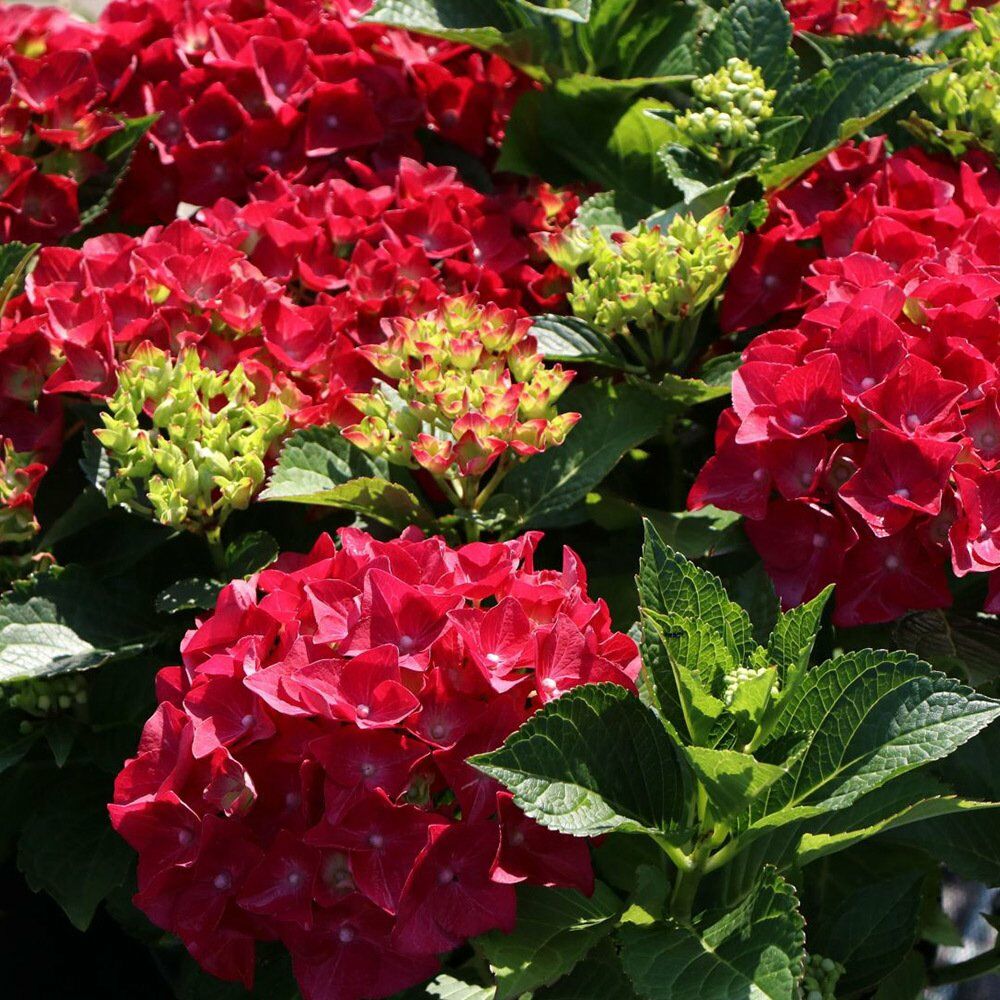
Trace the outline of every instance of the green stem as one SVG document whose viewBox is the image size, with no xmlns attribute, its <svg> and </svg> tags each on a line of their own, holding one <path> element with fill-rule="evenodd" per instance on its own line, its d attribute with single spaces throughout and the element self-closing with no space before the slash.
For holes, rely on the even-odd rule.
<svg viewBox="0 0 1000 1000">
<path fill-rule="evenodd" d="M 681 921 L 687 922 L 691 918 L 695 897 L 703 875 L 710 848 L 709 840 L 703 840 L 695 848 L 689 859 L 688 870 L 680 869 L 675 880 L 670 906 L 671 915 Z"/>
<path fill-rule="evenodd" d="M 505 455 L 496 468 L 490 481 L 485 488 L 482 489 L 476 497 L 471 509 L 474 511 L 480 511 L 496 490 L 507 474 L 513 466 L 513 463 L 505 461 L 506 457 Z"/>
<path fill-rule="evenodd" d="M 207 531 L 205 535 L 212 561 L 215 568 L 220 574 L 224 572 L 226 567 L 225 552 L 221 539 L 221 526 L 217 525 Z"/>
<path fill-rule="evenodd" d="M 653 838 L 674 865 L 681 871 L 689 871 L 692 867 L 692 862 L 690 857 L 664 837 L 655 834 Z"/>
<path fill-rule="evenodd" d="M 706 874 L 717 870 L 732 860 L 742 849 L 742 844 L 738 838 L 734 838 L 726 843 L 717 851 L 705 860 L 704 871 Z"/>
<path fill-rule="evenodd" d="M 956 964 L 928 970 L 928 983 L 932 986 L 937 986 L 963 982 L 996 972 L 1000 962 L 996 947 L 987 952 Z"/>
</svg>

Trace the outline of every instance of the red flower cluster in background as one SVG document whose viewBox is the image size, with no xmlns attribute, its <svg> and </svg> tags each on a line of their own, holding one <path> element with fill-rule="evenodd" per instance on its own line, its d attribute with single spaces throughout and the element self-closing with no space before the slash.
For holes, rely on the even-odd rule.
<svg viewBox="0 0 1000 1000">
<path fill-rule="evenodd" d="M 720 419 L 714 456 L 699 475 L 688 501 L 693 508 L 711 504 L 746 515 L 746 528 L 785 605 L 799 604 L 833 581 L 837 584 L 836 622 L 845 625 L 891 620 L 908 611 L 949 605 L 948 562 L 959 576 L 972 572 L 991 573 L 987 610 L 1000 611 L 1000 295 L 1000 174 L 984 157 L 970 155 L 960 162 L 930 158 L 913 149 L 886 158 L 880 141 L 842 148 L 772 200 L 770 216 L 760 232 L 748 237 L 742 257 L 731 273 L 722 320 L 730 331 L 766 324 L 775 327 L 749 343 L 733 385 L 733 405 Z"/>
<path fill-rule="evenodd" d="M 607 606 L 587 597 L 584 567 L 568 549 L 561 571 L 537 571 L 532 564 L 538 534 L 499 544 L 476 543 L 456 549 L 413 530 L 386 544 L 354 529 L 343 529 L 340 550 L 324 535 L 307 556 L 283 556 L 269 570 L 224 588 L 215 611 L 188 634 L 182 646 L 183 666 L 163 669 L 158 679 L 160 706 L 145 728 L 139 750 L 117 779 L 111 822 L 139 853 L 137 904 L 159 925 L 179 935 L 204 969 L 224 978 L 252 981 L 255 940 L 282 940 L 289 950 L 305 1000 L 339 1000 L 390 995 L 433 974 L 440 954 L 491 928 L 512 929 L 515 916 L 514 884 L 525 880 L 592 891 L 593 879 L 586 842 L 547 831 L 524 816 L 494 782 L 464 763 L 470 755 L 495 748 L 539 706 L 582 682 L 609 681 L 631 686 L 638 668 L 637 648 L 629 637 L 612 631 Z"/>
<path fill-rule="evenodd" d="M 53 397 L 64 393 L 102 398 L 115 390 L 117 366 L 146 341 L 173 353 L 194 345 L 207 366 L 222 370 L 242 363 L 262 395 L 281 395 L 294 425 L 355 422 L 360 416 L 345 396 L 368 388 L 374 371 L 357 346 L 382 339 L 381 321 L 391 317 L 418 316 L 433 308 L 442 294 L 476 294 L 524 313 L 558 305 L 566 279 L 554 266 L 539 271 L 533 235 L 567 223 L 577 202 L 540 186 L 527 195 L 513 189 L 485 196 L 459 181 L 454 168 L 425 166 L 405 158 L 386 183 L 362 168 L 357 185 L 337 178 L 311 188 L 275 178 L 245 207 L 224 200 L 204 213 L 205 226 L 181 219 L 136 238 L 114 234 L 87 240 L 80 249 L 44 248 L 21 296 L 0 320 L 0 413 L 17 449 L 51 461 L 61 433 L 61 408 Z"/>
<path fill-rule="evenodd" d="M 524 313 L 560 310 L 569 281 L 536 244 L 537 235 L 558 231 L 571 220 L 578 198 L 520 180 L 498 180 L 487 194 L 462 181 L 453 167 L 426 164 L 417 131 L 426 128 L 489 165 L 512 103 L 528 83 L 499 58 L 356 21 L 357 9 L 317 2 L 253 4 L 160 1 L 110 4 L 97 25 L 85 25 L 58 11 L 8 7 L 0 18 L 10 100 L 0 110 L 0 173 L 10 181 L 0 193 L 0 239 L 56 241 L 79 226 L 77 186 L 102 168 L 93 146 L 119 128 L 123 116 L 161 115 L 120 189 L 120 218 L 131 226 L 166 221 L 139 236 L 107 235 L 86 241 L 80 249 L 45 249 L 23 296 L 0 319 L 0 414 L 14 450 L 47 465 L 56 454 L 63 426 L 59 393 L 101 397 L 114 391 L 116 367 L 145 340 L 172 352 L 195 344 L 205 364 L 220 369 L 243 363 L 263 394 L 280 394 L 295 425 L 358 420 L 345 395 L 368 388 L 373 370 L 355 348 L 382 339 L 384 319 L 427 313 L 442 295 L 472 294 Z M 175 221 L 180 201 L 206 206 L 195 222 Z"/>
<path fill-rule="evenodd" d="M 135 69 L 115 106 L 132 115 L 160 113 L 149 144 L 143 147 L 120 198 L 123 214 L 132 223 L 173 220 L 179 201 L 204 206 L 224 197 L 243 202 L 252 184 L 271 171 L 307 184 L 333 176 L 353 176 L 351 160 L 360 160 L 379 170 L 394 165 L 401 156 L 423 158 L 416 132 L 424 127 L 475 156 L 492 159 L 513 101 L 530 83 L 502 60 L 451 43 L 428 40 L 355 20 L 371 3 L 355 0 L 249 3 L 238 0 L 151 0 L 141 3 L 117 0 L 104 9 L 99 30 L 135 59 Z"/>
<path fill-rule="evenodd" d="M 128 58 L 100 45 L 100 32 L 60 11 L 15 5 L 0 10 L 0 241 L 55 243 L 80 228 L 80 186 L 107 172 L 108 167 L 98 150 L 100 143 L 123 127 L 121 117 L 107 110 L 116 102 L 131 70 Z"/>
<path fill-rule="evenodd" d="M 907 32 L 915 32 L 923 28 L 944 31 L 969 26 L 971 9 L 991 6 L 996 0 L 965 0 L 959 9 L 954 9 L 948 0 L 905 0 L 893 2 L 889 0 L 784 0 L 795 31 L 826 35 L 858 35 L 876 33 L 887 28 Z"/>
</svg>

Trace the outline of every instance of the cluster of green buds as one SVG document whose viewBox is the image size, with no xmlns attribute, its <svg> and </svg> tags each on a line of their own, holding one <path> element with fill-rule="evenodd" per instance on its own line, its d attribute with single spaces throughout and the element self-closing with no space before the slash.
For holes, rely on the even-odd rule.
<svg viewBox="0 0 1000 1000">
<path fill-rule="evenodd" d="M 15 451 L 11 441 L 0 438 L 0 543 L 20 543 L 30 539 L 38 532 L 38 523 L 34 516 L 33 505 L 34 490 L 45 471 L 45 465 L 34 462 L 32 454 Z"/>
<path fill-rule="evenodd" d="M 761 70 L 745 60 L 733 56 L 714 73 L 693 80 L 691 84 L 696 106 L 676 118 L 674 123 L 690 144 L 701 148 L 717 159 L 724 158 L 724 152 L 744 149 L 756 145 L 760 139 L 759 125 L 772 117 L 776 91 L 766 87 Z"/>
<path fill-rule="evenodd" d="M 740 666 L 724 677 L 723 701 L 727 706 L 732 704 L 738 690 L 745 684 L 765 675 L 769 669 L 767 665 L 755 668 Z"/>
<path fill-rule="evenodd" d="M 245 509 L 265 481 L 265 456 L 286 428 L 285 406 L 276 397 L 255 403 L 256 388 L 241 366 L 220 373 L 203 367 L 195 350 L 186 348 L 177 359 L 150 345 L 142 346 L 120 371 L 118 387 L 101 418 L 105 427 L 95 432 L 110 458 L 112 469 L 104 488 L 110 505 L 124 505 L 174 528 L 216 533 L 232 509 Z"/>
<path fill-rule="evenodd" d="M 958 54 L 960 60 L 956 67 L 947 67 L 931 76 L 920 89 L 920 96 L 932 115 L 933 125 L 920 136 L 958 156 L 971 146 L 978 146 L 1000 155 L 1000 10 L 982 8 L 973 12 L 974 30 L 966 35 Z M 931 56 L 924 56 L 923 61 L 932 63 L 940 60 Z"/>
<path fill-rule="evenodd" d="M 42 720 L 69 713 L 80 714 L 86 706 L 88 699 L 85 679 L 79 675 L 70 674 L 17 683 L 16 689 L 7 699 L 8 707 L 26 715 L 18 725 L 23 735 L 31 731 L 35 720 Z"/>
<path fill-rule="evenodd" d="M 803 1000 L 835 1000 L 835 992 L 836 984 L 846 969 L 843 965 L 821 955 L 811 954 L 807 959 L 804 979 L 802 983 L 802 994 Z"/>
<path fill-rule="evenodd" d="M 610 242 L 596 229 L 591 235 L 586 272 L 574 279 L 570 299 L 574 314 L 609 336 L 631 336 L 631 343 L 639 359 L 651 370 L 677 365 L 687 346 L 683 326 L 696 319 L 714 299 L 739 253 L 742 238 L 728 235 L 724 225 L 726 209 L 721 208 L 696 221 L 691 215 L 677 215 L 664 230 L 642 224 L 636 233 L 617 233 Z"/>
<path fill-rule="evenodd" d="M 515 462 L 561 444 L 580 414 L 557 412 L 555 404 L 575 375 L 558 365 L 546 369 L 535 338 L 529 334 L 530 322 L 512 311 L 478 303 L 472 295 L 444 300 L 435 310 L 417 319 L 401 318 L 391 322 L 386 342 L 365 348 L 364 353 L 387 381 L 377 380 L 371 392 L 348 397 L 364 418 L 342 432 L 358 448 L 396 464 L 429 471 L 456 505 L 478 510 Z M 483 476 L 492 470 L 489 482 L 483 487 Z"/>
</svg>

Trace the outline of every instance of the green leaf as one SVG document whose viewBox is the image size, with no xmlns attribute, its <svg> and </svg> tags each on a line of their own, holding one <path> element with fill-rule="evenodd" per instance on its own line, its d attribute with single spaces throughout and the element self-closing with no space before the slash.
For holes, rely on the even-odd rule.
<svg viewBox="0 0 1000 1000">
<path fill-rule="evenodd" d="M 336 427 L 310 427 L 296 432 L 285 442 L 277 464 L 261 497 L 270 500 L 290 499 L 296 502 L 311 502 L 310 497 L 319 496 L 355 478 L 370 477 L 389 478 L 390 470 L 387 461 L 374 458 L 350 444 Z"/>
<path fill-rule="evenodd" d="M 641 647 L 643 661 L 652 678 L 658 701 L 678 702 L 683 719 L 683 727 L 694 744 L 706 743 L 718 719 L 725 711 L 725 704 L 711 692 L 720 688 L 722 677 L 736 668 L 733 656 L 721 636 L 704 621 L 676 616 L 664 616 L 644 610 Z M 666 713 L 672 722 L 672 713 Z"/>
<path fill-rule="evenodd" d="M 278 500 L 351 510 L 399 529 L 413 523 L 428 527 L 433 523 L 433 516 L 407 487 L 391 480 L 388 463 L 371 457 L 347 442 L 336 428 L 308 428 L 293 435 L 285 445 L 267 487 L 261 495 L 261 500 Z"/>
<path fill-rule="evenodd" d="M 667 617 L 683 617 L 700 620 L 720 637 L 738 665 L 744 663 L 757 647 L 749 618 L 744 610 L 730 600 L 720 580 L 712 574 L 698 567 L 664 542 L 651 523 L 647 521 L 638 577 L 640 606 Z"/>
<path fill-rule="evenodd" d="M 764 716 L 772 701 L 778 671 L 773 666 L 744 681 L 738 686 L 728 707 L 729 713 L 734 717 L 736 724 L 736 739 L 747 740 L 751 738 Z M 721 733 L 714 742 L 718 742 L 721 737 Z"/>
<path fill-rule="evenodd" d="M 539 351 L 549 360 L 597 364 L 617 369 L 628 368 L 628 362 L 613 340 L 580 319 L 572 316 L 542 315 L 534 318 L 530 333 L 537 338 Z"/>
<path fill-rule="evenodd" d="M 745 538 L 738 527 L 742 517 L 738 514 L 708 505 L 695 511 L 672 511 L 658 512 L 648 511 L 647 515 L 656 528 L 662 540 L 673 549 L 690 559 L 696 559 L 730 552 L 742 548 Z"/>
<path fill-rule="evenodd" d="M 0 599 L 0 684 L 88 669 L 98 666 L 115 654 L 150 639 L 148 613 L 143 596 L 131 592 L 126 585 L 111 589 L 81 567 L 71 566 L 43 572 L 17 585 Z M 113 615 L 107 614 L 110 607 L 116 609 Z"/>
<path fill-rule="evenodd" d="M 664 164 L 668 177 L 686 201 L 690 201 L 718 185 L 722 180 L 718 164 L 697 151 L 676 142 L 669 142 L 658 150 L 656 154 Z M 676 113 L 672 110 L 663 113 L 672 116 Z"/>
<path fill-rule="evenodd" d="M 910 824 L 901 829 L 893 829 L 885 838 L 894 843 L 922 850 L 930 857 L 944 862 L 948 868 L 962 877 L 992 886 L 1000 885 L 1000 813 L 1000 807 L 985 808 L 980 807 L 974 811 L 955 810 L 953 815 L 941 815 Z"/>
<path fill-rule="evenodd" d="M 115 192 L 126 176 L 136 148 L 159 117 L 159 114 L 123 120 L 123 128 L 106 138 L 98 147 L 96 152 L 106 168 L 95 178 L 81 188 L 81 203 L 88 205 L 80 214 L 80 227 L 86 227 L 98 219 L 108 210 Z"/>
<path fill-rule="evenodd" d="M 28 245 L 18 242 L 0 244 L 0 316 L 5 313 L 8 302 L 23 289 L 24 279 L 41 244 Z"/>
<path fill-rule="evenodd" d="M 567 973 L 605 936 L 613 929 L 615 917 L 621 908 L 619 899 L 610 889 L 598 882 L 590 899 L 575 890 L 526 885 L 518 887 L 517 927 L 510 935 L 495 931 L 478 938 L 475 943 L 492 967 L 497 979 L 496 1000 L 513 1000 L 525 993 L 554 982 Z"/>
<path fill-rule="evenodd" d="M 804 109 L 819 109 L 819 114 L 781 132 L 778 163 L 764 167 L 761 178 L 766 188 L 774 188 L 787 182 L 824 157 L 829 151 L 875 122 L 916 91 L 939 67 L 912 62 L 889 53 L 869 52 L 839 60 L 780 95 L 776 109 L 778 114 L 798 114 Z"/>
<path fill-rule="evenodd" d="M 155 608 L 159 613 L 172 614 L 194 610 L 207 610 L 215 607 L 218 595 L 224 584 L 220 581 L 203 578 L 194 577 L 179 581 L 162 590 L 155 598 Z"/>
<path fill-rule="evenodd" d="M 710 73 L 724 66 L 728 59 L 735 57 L 741 58 L 760 68 L 768 87 L 782 91 L 794 81 L 797 71 L 797 60 L 791 49 L 792 31 L 789 15 L 780 0 L 736 0 L 722 10 L 711 31 L 703 38 L 699 50 L 699 57 L 704 72 Z"/>
<path fill-rule="evenodd" d="M 469 983 L 442 973 L 423 988 L 424 995 L 442 1000 L 493 1000 L 495 993 L 494 987 L 485 987 Z"/>
<path fill-rule="evenodd" d="M 923 997 L 927 983 L 926 966 L 923 958 L 918 951 L 911 951 L 904 959 L 902 963 L 893 970 L 883 979 L 874 995 L 872 1000 L 919 1000 Z"/>
<path fill-rule="evenodd" d="M 702 366 L 701 377 L 702 381 L 711 386 L 723 386 L 730 392 L 733 376 L 742 364 L 742 355 L 738 352 L 715 356 L 709 360 Z"/>
<path fill-rule="evenodd" d="M 687 378 L 669 372 L 664 374 L 659 382 L 651 382 L 636 378 L 632 380 L 636 386 L 656 395 L 667 404 L 671 412 L 682 412 L 689 409 L 693 406 L 729 395 L 731 389 L 726 384 L 712 385 L 698 378 Z"/>
<path fill-rule="evenodd" d="M 517 3 L 533 12 L 543 16 L 564 20 L 574 23 L 581 24 L 586 23 L 591 15 L 591 0 L 556 0 L 555 5 L 551 6 L 539 0 L 516 0 Z"/>
<path fill-rule="evenodd" d="M 358 478 L 325 491 L 321 497 L 314 497 L 303 502 L 336 507 L 358 513 L 387 525 L 401 529 L 412 524 L 428 527 L 433 524 L 433 516 L 409 490 L 398 484 L 379 478 Z"/>
<path fill-rule="evenodd" d="M 809 932 L 809 949 L 845 964 L 846 972 L 838 982 L 838 995 L 848 996 L 874 987 L 888 971 L 900 964 L 917 940 L 925 882 L 931 869 L 907 852 L 901 850 L 894 856 L 890 848 L 867 844 L 861 849 L 838 855 L 823 866 L 810 866 L 801 889 L 803 906 Z"/>
<path fill-rule="evenodd" d="M 686 747 L 684 752 L 695 775 L 704 787 L 718 817 L 724 819 L 742 812 L 750 802 L 768 787 L 785 774 L 786 767 L 758 762 L 752 755 L 731 750 L 710 749 L 702 747 Z"/>
<path fill-rule="evenodd" d="M 810 601 L 781 615 L 768 641 L 767 650 L 769 661 L 777 665 L 783 687 L 787 687 L 790 680 L 794 681 L 807 667 L 810 660 L 825 606 L 833 590 L 832 584 Z"/>
<path fill-rule="evenodd" d="M 639 994 L 652 1000 L 704 1000 L 711 998 L 745 998 L 755 1000 L 792 1000 L 804 957 L 804 926 L 793 889 L 772 869 L 767 869 L 753 890 L 741 903 L 727 910 L 706 913 L 692 926 L 671 921 L 647 926 L 624 926 L 620 931 L 623 965 Z"/>
<path fill-rule="evenodd" d="M 651 403 L 648 395 L 629 386 L 592 382 L 578 388 L 572 387 L 563 398 L 563 410 L 581 412 L 581 419 L 569 434 L 564 444 L 549 450 L 516 467 L 504 481 L 504 491 L 520 503 L 521 527 L 551 527 L 560 525 L 559 513 L 580 501 L 605 478 L 625 452 L 647 440 L 659 431 L 663 418 L 661 410 Z"/>
<path fill-rule="evenodd" d="M 683 819 L 687 803 L 687 775 L 679 751 L 658 719 L 634 696 L 619 686 L 600 684 L 574 688 L 536 713 L 497 750 L 471 758 L 470 764 L 510 789 L 519 808 L 545 827 L 577 836 L 597 836 L 611 831 L 669 833 L 676 830 Z"/>
<path fill-rule="evenodd" d="M 508 40 L 505 36 L 515 30 L 517 25 L 511 16 L 509 5 L 497 0 L 482 0 L 472 5 L 462 0 L 375 0 L 371 7 L 359 20 L 378 23 L 461 42 L 488 50 L 506 48 Z"/>
<path fill-rule="evenodd" d="M 25 757 L 42 734 L 39 727 L 33 725 L 29 732 L 22 732 L 20 726 L 25 717 L 21 712 L 0 707 L 0 775 L 17 765 Z M 0 833 L 0 846 L 4 836 Z M 6 803 L 5 810 L 11 808 Z M 4 829 L 0 822 L 0 830 Z"/>
<path fill-rule="evenodd" d="M 497 169 L 536 175 L 560 184 L 575 178 L 616 192 L 617 203 L 635 203 L 638 218 L 647 215 L 651 208 L 673 201 L 671 183 L 656 151 L 677 136 L 673 125 L 646 113 L 664 107 L 663 103 L 646 97 L 636 98 L 634 88 L 623 87 L 620 82 L 579 74 L 563 77 L 543 91 L 524 96 L 515 107 L 508 125 Z"/>
<path fill-rule="evenodd" d="M 864 796 L 852 806 L 806 822 L 804 832 L 795 851 L 795 862 L 802 866 L 881 834 L 889 836 L 893 841 L 918 847 L 922 844 L 940 846 L 941 858 L 947 858 L 954 841 L 952 836 L 935 830 L 935 819 L 942 818 L 953 820 L 952 830 L 980 833 L 987 824 L 996 824 L 1000 806 L 990 802 L 966 799 L 952 794 L 921 772 L 912 772 Z M 991 836 L 979 841 L 976 848 L 981 855 L 993 857 L 992 869 L 995 874 L 1000 868 L 995 849 L 989 847 Z M 945 834 L 931 841 L 928 835 L 933 832 Z"/>
<path fill-rule="evenodd" d="M 800 759 L 787 777 L 774 785 L 768 797 L 767 811 L 807 803 L 824 810 L 845 808 L 870 791 L 911 770 L 947 756 L 1000 715 L 1000 704 L 929 668 L 927 664 L 907 653 L 863 650 L 830 660 L 808 672 L 796 691 L 783 704 L 771 735 L 780 749 L 785 738 L 802 738 Z"/>
<path fill-rule="evenodd" d="M 63 621 L 59 611 L 53 603 L 40 597 L 33 597 L 22 603 L 7 601 L 0 602 L 0 684 L 90 669 L 98 666 L 110 657 L 110 651 L 97 648 L 81 637 Z"/>
<path fill-rule="evenodd" d="M 279 545 L 272 535 L 264 531 L 255 531 L 244 535 L 227 545 L 224 556 L 226 573 L 230 578 L 245 577 L 264 568 L 276 559 L 280 551 Z"/>
<path fill-rule="evenodd" d="M 132 861 L 132 852 L 111 828 L 105 808 L 111 794 L 110 780 L 89 771 L 69 771 L 44 790 L 37 805 L 24 826 L 19 840 L 17 863 L 29 886 L 34 892 L 45 891 L 55 899 L 78 930 L 87 929 L 97 907 L 107 894 L 123 882 Z"/>
<path fill-rule="evenodd" d="M 636 995 L 622 967 L 617 953 L 611 941 L 603 941 L 567 975 L 560 979 L 553 985 L 534 992 L 532 1000 L 593 1000 L 598 997 L 607 1000 L 635 1000 Z"/>
</svg>

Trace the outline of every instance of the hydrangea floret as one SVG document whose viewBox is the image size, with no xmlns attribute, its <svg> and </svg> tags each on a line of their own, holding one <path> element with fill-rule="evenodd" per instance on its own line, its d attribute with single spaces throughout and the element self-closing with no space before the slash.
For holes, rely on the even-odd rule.
<svg viewBox="0 0 1000 1000">
<path fill-rule="evenodd" d="M 150 345 L 144 345 L 119 372 L 118 386 L 101 418 L 105 428 L 95 431 L 111 462 L 112 471 L 104 486 L 110 505 L 122 505 L 155 518 L 167 526 L 208 533 L 217 532 L 231 511 L 245 509 L 264 482 L 267 452 L 287 427 L 284 404 L 275 397 L 256 402 L 256 388 L 241 366 L 220 373 L 203 366 L 195 349 L 185 349 L 177 359 Z"/>
<path fill-rule="evenodd" d="M 530 330 L 531 320 L 467 296 L 443 300 L 437 309 L 417 319 L 401 318 L 388 322 L 386 342 L 362 350 L 386 381 L 377 380 L 371 392 L 348 397 L 364 418 L 342 432 L 347 439 L 370 454 L 384 456 L 392 463 L 422 469 L 431 474 L 458 507 L 479 510 L 515 463 L 561 444 L 580 417 L 577 413 L 557 413 L 556 403 L 575 375 L 557 364 L 547 369 Z"/>
<path fill-rule="evenodd" d="M 1000 297 L 993 248 L 1000 232 L 1000 174 L 983 152 L 971 152 L 960 162 L 911 149 L 887 157 L 881 140 L 839 150 L 773 198 L 769 218 L 748 240 L 728 284 L 720 320 L 727 331 L 766 328 L 749 342 L 731 388 L 733 404 L 719 419 L 714 455 L 702 470 L 688 498 L 691 507 L 711 505 L 738 512 L 785 606 L 795 606 L 836 582 L 835 623 L 846 626 L 893 620 L 910 611 L 948 607 L 953 599 L 948 575 L 988 574 L 987 612 L 1000 612 Z"/>
<path fill-rule="evenodd" d="M 642 224 L 636 232 L 616 233 L 609 242 L 597 229 L 592 232 L 585 271 L 574 279 L 569 302 L 574 313 L 610 337 L 622 338 L 651 373 L 682 367 L 690 350 L 694 329 L 702 313 L 715 298 L 740 251 L 741 235 L 729 235 L 725 229 L 726 208 L 721 208 L 699 219 L 689 215 L 678 215 L 663 229 Z"/>
<path fill-rule="evenodd" d="M 693 80 L 691 85 L 696 105 L 673 121 L 687 142 L 697 147 L 727 168 L 738 152 L 755 145 L 760 141 L 759 125 L 772 117 L 776 90 L 767 88 L 761 70 L 744 59 L 733 57 L 715 72 Z"/>
<path fill-rule="evenodd" d="M 587 841 L 546 830 L 525 816 L 498 784 L 465 762 L 471 755 L 495 748 L 539 707 L 585 682 L 611 682 L 633 690 L 639 655 L 633 639 L 612 630 L 607 605 L 588 597 L 585 568 L 569 549 L 560 571 L 536 569 L 537 532 L 503 544 L 474 543 L 454 549 L 413 529 L 386 543 L 355 529 L 342 529 L 339 548 L 324 534 L 308 555 L 284 555 L 268 569 L 224 588 L 214 611 L 188 633 L 181 647 L 182 665 L 162 669 L 157 680 L 159 707 L 146 724 L 138 750 L 117 778 L 110 820 L 139 854 L 137 904 L 156 924 L 178 935 L 205 970 L 223 978 L 252 983 L 255 942 L 279 940 L 288 948 L 303 1000 L 357 1000 L 392 995 L 433 975 L 441 956 L 486 930 L 515 927 L 517 883 L 569 886 L 589 894 L 594 884 Z"/>
</svg>

